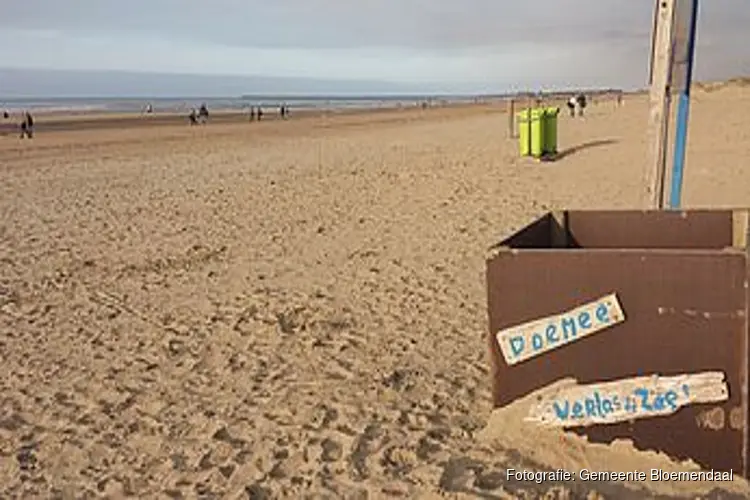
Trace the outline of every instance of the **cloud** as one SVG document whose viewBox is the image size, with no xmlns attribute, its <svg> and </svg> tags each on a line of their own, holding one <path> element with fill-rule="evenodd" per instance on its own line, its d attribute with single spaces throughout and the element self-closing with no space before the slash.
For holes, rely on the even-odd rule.
<svg viewBox="0 0 750 500">
<path fill-rule="evenodd" d="M 99 0 L 77 0 L 71 8 L 72 2 L 41 0 L 3 1 L 0 26 L 19 29 L 55 29 L 78 34 L 110 34 L 122 32 L 242 47 L 291 48 L 325 48 L 394 47 L 427 50 L 457 50 L 528 42 L 553 43 L 620 41 L 649 36 L 652 2 L 644 0 L 538 0 L 534 2 L 516 2 L 500 0 L 361 0 L 356 2 L 337 0 L 210 0 L 130 0 L 126 2 Z M 732 3 L 738 0 L 711 0 L 720 3 Z"/>
<path fill-rule="evenodd" d="M 72 69 L 112 69 L 213 74 L 252 74 L 347 79 L 371 79 L 421 83 L 435 82 L 459 88 L 535 87 L 577 85 L 636 86 L 645 84 L 654 0 L 538 0 L 530 3 L 505 0 L 207 0 L 71 0 L 66 2 L 45 0 L 0 1 L 0 66 Z M 749 0 L 703 0 L 701 6 L 697 75 L 703 78 L 722 77 L 750 71 L 750 56 L 745 49 L 750 15 Z"/>
</svg>

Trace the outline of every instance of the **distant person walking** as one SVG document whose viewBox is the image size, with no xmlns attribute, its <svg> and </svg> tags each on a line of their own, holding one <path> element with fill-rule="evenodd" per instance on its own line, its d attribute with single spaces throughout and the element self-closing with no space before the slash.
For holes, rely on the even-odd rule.
<svg viewBox="0 0 750 500">
<path fill-rule="evenodd" d="M 3 118 L 7 120 L 8 119 L 10 118 L 10 115 L 8 111 L 6 110 L 4 110 L 3 113 Z"/>
<path fill-rule="evenodd" d="M 34 119 L 31 114 L 27 111 L 24 115 L 21 125 L 21 133 L 20 138 L 24 138 L 26 137 L 30 139 L 33 138 Z"/>
<path fill-rule="evenodd" d="M 256 111 L 258 121 L 261 121 L 263 116 L 263 111 L 261 106 L 258 106 L 257 109 L 257 113 Z"/>
<path fill-rule="evenodd" d="M 209 115 L 209 113 L 207 107 L 205 103 L 202 103 L 200 107 L 198 114 L 200 123 L 206 123 L 208 119 Z"/>
<path fill-rule="evenodd" d="M 192 108 L 188 117 L 189 117 L 189 121 L 191 126 L 196 125 L 198 122 L 198 113 L 195 108 Z"/>
<path fill-rule="evenodd" d="M 567 104 L 570 114 L 571 117 L 575 117 L 576 113 L 577 101 L 575 95 L 568 100 Z"/>
<path fill-rule="evenodd" d="M 584 111 L 587 105 L 587 100 L 585 95 L 583 94 L 579 94 L 576 99 L 578 106 L 578 115 L 582 117 L 584 115 Z"/>
</svg>

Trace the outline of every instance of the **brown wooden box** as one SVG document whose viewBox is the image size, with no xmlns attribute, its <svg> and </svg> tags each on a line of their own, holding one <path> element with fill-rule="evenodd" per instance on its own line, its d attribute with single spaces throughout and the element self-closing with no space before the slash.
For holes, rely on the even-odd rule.
<svg viewBox="0 0 750 500">
<path fill-rule="evenodd" d="M 650 374 L 671 375 L 719 370 L 725 373 L 730 396 L 727 402 L 688 406 L 669 416 L 573 429 L 597 442 L 607 442 L 620 437 L 632 439 L 638 448 L 658 450 L 676 458 L 691 458 L 704 467 L 748 475 L 748 303 L 747 210 L 699 210 L 691 211 L 574 211 L 549 213 L 492 248 L 487 263 L 487 284 L 494 407 L 500 407 L 564 377 L 575 377 L 582 385 Z M 571 309 L 615 291 L 627 319 L 617 326 L 512 366 L 505 362 L 495 336 L 499 330 Z M 708 412 L 712 415 L 711 425 L 706 425 Z"/>
</svg>

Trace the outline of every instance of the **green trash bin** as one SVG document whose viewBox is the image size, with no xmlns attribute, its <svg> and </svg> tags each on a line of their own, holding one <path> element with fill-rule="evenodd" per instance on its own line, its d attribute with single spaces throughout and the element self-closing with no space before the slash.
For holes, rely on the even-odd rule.
<svg viewBox="0 0 750 500">
<path fill-rule="evenodd" d="M 541 108 L 526 109 L 518 113 L 519 148 L 521 156 L 530 156 L 538 158 L 542 156 L 544 147 L 544 123 L 545 111 L 542 107 Z"/>
<path fill-rule="evenodd" d="M 545 111 L 543 119 L 543 149 L 542 153 L 545 155 L 555 155 L 558 153 L 557 142 L 558 116 L 560 112 L 560 107 L 549 107 L 544 110 Z"/>
</svg>

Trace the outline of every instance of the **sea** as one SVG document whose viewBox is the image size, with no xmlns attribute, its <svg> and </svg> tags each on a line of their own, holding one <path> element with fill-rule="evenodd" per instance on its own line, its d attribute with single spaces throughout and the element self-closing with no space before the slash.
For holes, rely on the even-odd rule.
<svg viewBox="0 0 750 500">
<path fill-rule="evenodd" d="M 284 104 L 291 110 L 298 109 L 318 109 L 323 110 L 389 108 L 408 107 L 423 105 L 481 102 L 498 96 L 462 96 L 458 95 L 442 96 L 399 95 L 377 96 L 308 96 L 254 95 L 248 96 L 219 98 L 215 97 L 182 97 L 158 98 L 136 97 L 98 98 L 0 98 L 0 108 L 14 114 L 26 110 L 38 113 L 81 113 L 90 112 L 105 113 L 109 112 L 116 113 L 142 112 L 149 104 L 154 112 L 184 112 L 205 104 L 209 110 L 220 111 L 240 111 L 253 107 L 277 107 Z"/>
</svg>

